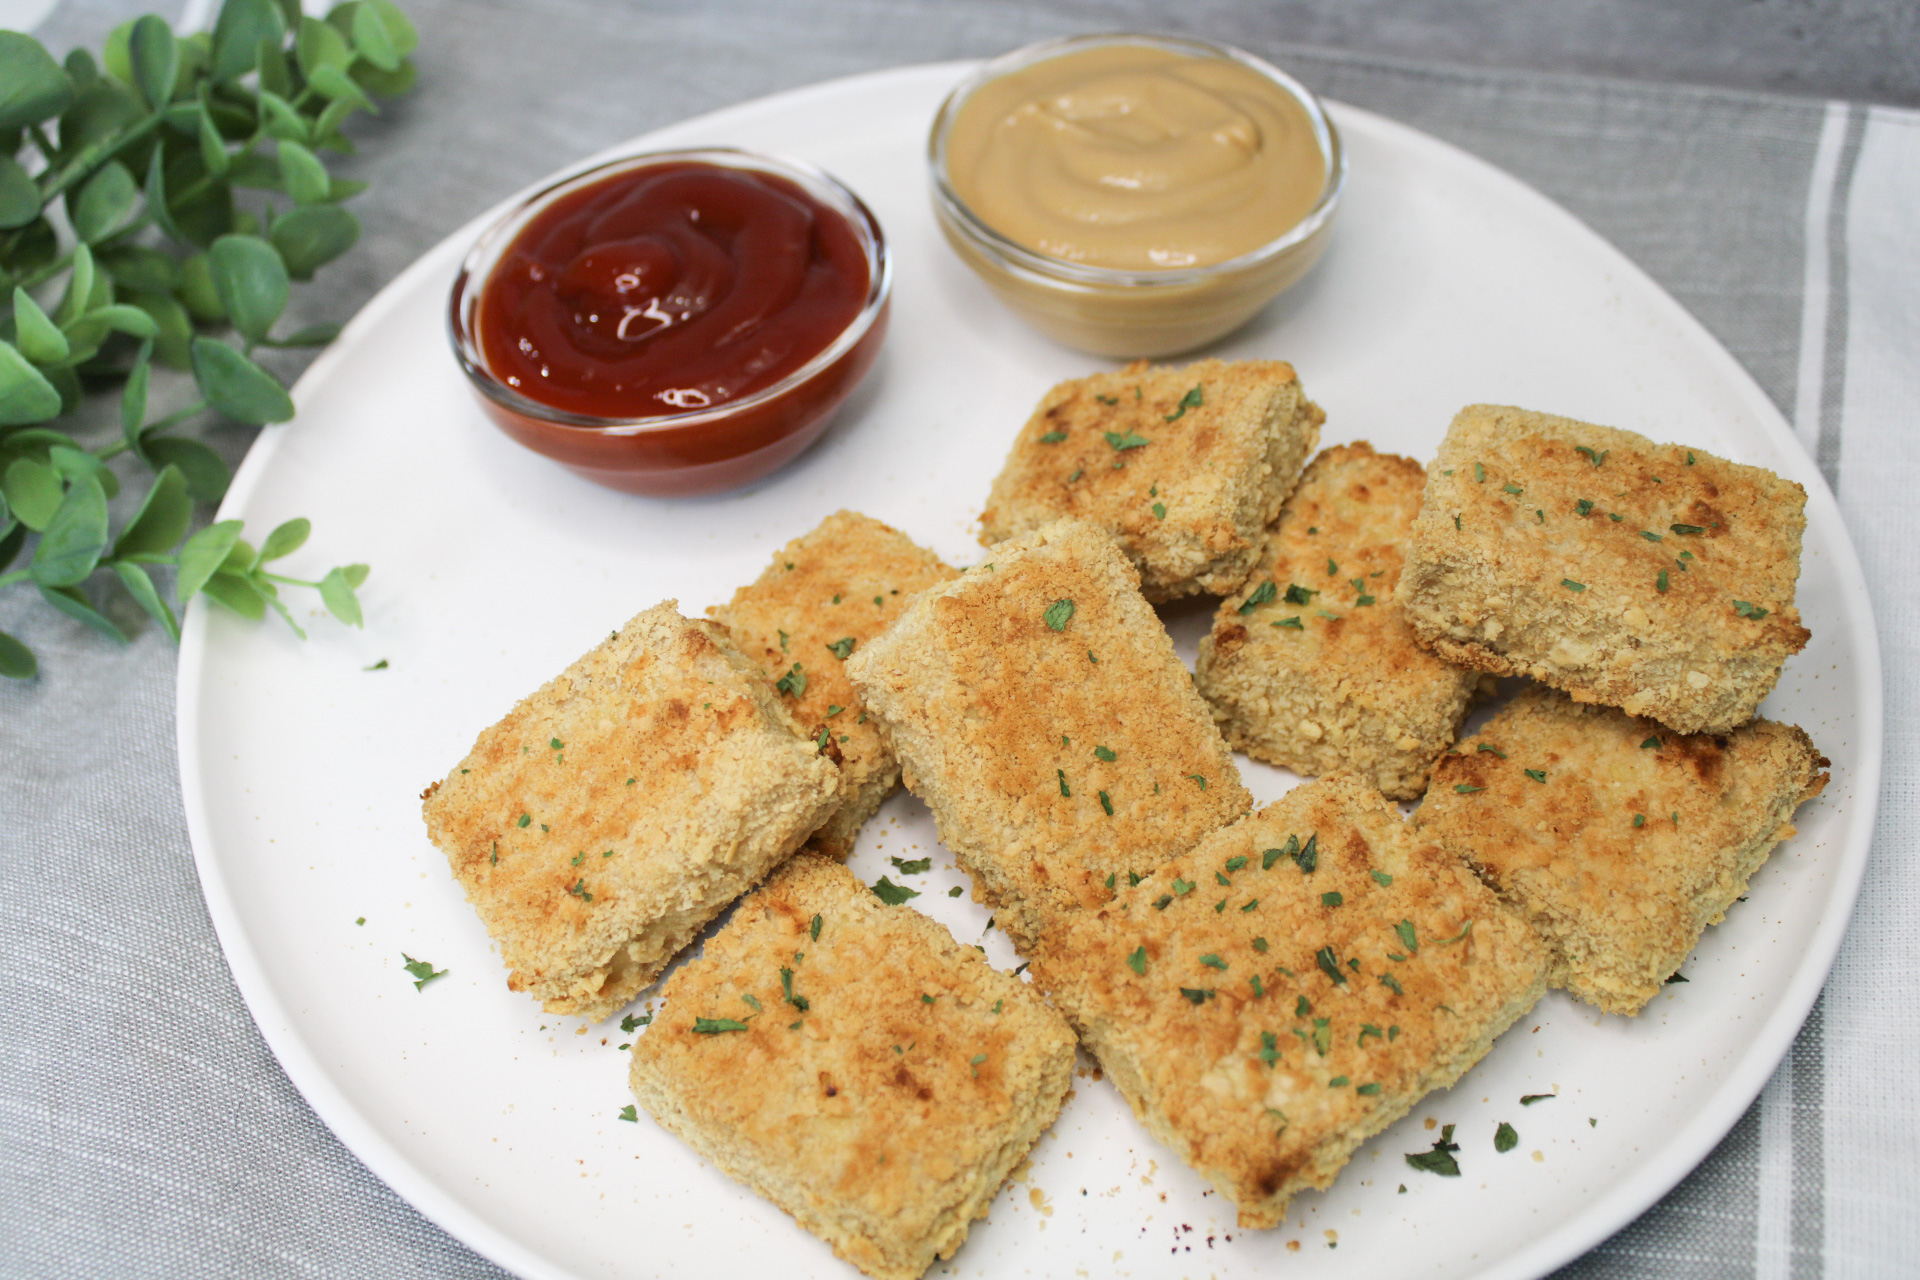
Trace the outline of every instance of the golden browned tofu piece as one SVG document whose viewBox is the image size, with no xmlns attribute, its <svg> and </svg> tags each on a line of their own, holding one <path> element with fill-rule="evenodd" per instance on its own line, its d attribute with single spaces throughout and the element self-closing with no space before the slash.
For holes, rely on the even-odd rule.
<svg viewBox="0 0 1920 1280">
<path fill-rule="evenodd" d="M 995 548 L 992 560 L 919 597 L 892 628 L 852 658 L 848 671 L 900 760 L 906 786 L 929 805 L 943 841 L 1015 945 L 1026 951 L 1057 914 L 1103 905 L 1130 874 L 1144 874 L 1246 811 L 1252 800 L 1164 628 L 1139 592 L 1137 575 L 1103 530 L 1085 521 L 1063 521 Z"/>
<path fill-rule="evenodd" d="M 1710 924 L 1718 923 L 1778 842 L 1792 835 L 1794 809 L 1824 789 L 1827 763 L 1800 728 L 1758 719 L 1725 735 L 1678 735 L 1650 720 L 1575 702 L 1537 686 L 1524 692 L 1436 767 L 1433 786 L 1414 818 L 1422 834 L 1467 861 L 1546 938 L 1554 953 L 1549 982 L 1608 1012 L 1635 1015 L 1662 989 Z"/>
<path fill-rule="evenodd" d="M 509 965 L 509 987 L 532 994 L 551 1012 L 602 1020 L 635 996 L 702 927 L 797 848 L 835 803 L 838 770 L 796 727 L 759 670 L 733 649 L 720 626 L 681 617 L 669 600 L 645 611 L 485 730 L 463 761 L 422 795 L 428 836 L 441 850 Z"/>
<path fill-rule="evenodd" d="M 707 613 L 728 627 L 734 644 L 769 673 L 802 729 L 840 763 L 839 804 L 808 842 L 814 850 L 842 859 L 851 854 L 858 831 L 898 783 L 899 768 L 844 673 L 844 664 L 853 652 L 886 629 L 917 592 L 955 577 L 956 572 L 896 529 L 858 513 L 842 510 L 781 549 L 757 581 L 736 591 L 728 605 L 710 608 Z"/>
<path fill-rule="evenodd" d="M 1328 1186 L 1360 1144 L 1404 1115 L 1428 1092 L 1454 1084 L 1545 991 L 1546 951 L 1533 931 L 1448 854 L 1415 836 L 1389 804 L 1356 775 L 1340 774 L 1297 788 L 1281 800 L 1215 834 L 1130 890 L 1102 912 L 1075 917 L 1044 941 L 1032 964 L 1035 980 L 1067 1015 L 1144 1124 L 1237 1206 L 1241 1227 L 1277 1227 L 1294 1193 Z"/>
<path fill-rule="evenodd" d="M 630 1081 L 637 1100 L 658 1122 L 733 1177 L 766 1197 L 869 1276 L 911 1280 L 958 1249 L 1005 1179 L 1057 1116 L 1071 1083 L 1075 1043 L 1069 1028 L 1028 985 L 989 966 L 976 950 L 958 945 L 943 927 L 908 908 L 885 906 L 844 867 L 821 856 L 802 853 L 744 901 L 726 925 L 662 987 L 666 1008 L 633 1046 Z"/>
<path fill-rule="evenodd" d="M 1479 405 L 1460 411 L 1429 473 L 1399 596 L 1421 640 L 1451 662 L 1502 675 L 1527 675 L 1588 701 L 1655 718 L 1680 733 L 1723 732 L 1748 720 L 1777 681 L 1783 664 L 1809 637 L 1794 606 L 1806 495 L 1797 483 L 1684 446 L 1657 444 L 1636 434 L 1515 408 Z"/>
<path fill-rule="evenodd" d="M 1312 777 L 1346 769 L 1358 773 L 1392 799 L 1413 800 L 1424 791 L 1432 762 L 1452 744 L 1478 678 L 1476 674 L 1443 661 L 1420 647 L 1394 594 L 1424 483 L 1424 469 L 1409 459 L 1376 453 L 1365 441 L 1326 449 L 1309 465 L 1271 532 L 1260 566 L 1238 594 L 1223 602 L 1199 653 L 1196 681 L 1229 743 L 1257 759 Z"/>
<path fill-rule="evenodd" d="M 1108 528 L 1137 569 L 1148 600 L 1161 601 L 1203 592 L 1224 594 L 1237 588 L 1253 567 L 1266 532 L 1317 442 L 1324 413 L 1305 397 L 1293 368 L 1282 361 L 1203 361 L 1184 367 L 1133 366 L 1059 384 L 1048 392 L 1016 439 L 982 514 L 982 542 L 990 547 L 1066 516 L 1080 516 Z"/>
</svg>

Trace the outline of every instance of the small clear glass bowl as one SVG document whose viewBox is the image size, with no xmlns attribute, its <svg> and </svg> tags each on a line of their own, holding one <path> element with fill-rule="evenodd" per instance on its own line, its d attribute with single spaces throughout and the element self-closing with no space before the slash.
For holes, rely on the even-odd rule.
<svg viewBox="0 0 1920 1280">
<path fill-rule="evenodd" d="M 719 147 L 642 153 L 617 159 L 555 181 L 520 202 L 482 234 L 464 262 L 450 293 L 449 334 L 456 358 L 485 413 L 509 438 L 593 481 L 619 490 L 654 496 L 688 496 L 729 490 L 762 478 L 799 455 L 824 432 L 832 416 L 872 369 L 888 326 L 892 259 L 878 220 L 855 194 L 825 173 L 801 162 Z M 662 164 L 692 162 L 783 178 L 847 220 L 863 246 L 870 286 L 860 312 L 819 354 L 783 379 L 759 392 L 709 408 L 634 418 L 607 418 L 556 409 L 529 397 L 495 377 L 486 366 L 477 328 L 480 300 L 489 275 L 523 228 L 556 200 L 619 173 Z"/>
<path fill-rule="evenodd" d="M 1040 331 L 1065 345 L 1099 355 L 1122 358 L 1165 356 L 1199 347 L 1236 329 L 1307 272 L 1325 250 L 1344 185 L 1346 163 L 1339 136 L 1318 98 L 1286 73 L 1240 50 L 1210 41 L 1160 34 L 1114 33 L 1053 39 L 1022 48 L 984 64 L 950 93 L 936 115 L 929 137 L 928 158 L 936 219 L 949 244 L 1007 306 Z M 1256 72 L 1301 104 L 1313 126 L 1326 167 L 1320 197 L 1302 220 L 1260 248 L 1217 265 L 1154 271 L 1128 271 L 1086 265 L 1034 251 L 1001 234 L 975 214 L 957 194 L 947 172 L 947 140 L 953 122 L 975 90 L 1007 74 L 1072 52 L 1116 45 L 1144 46 L 1189 57 L 1230 59 Z"/>
</svg>

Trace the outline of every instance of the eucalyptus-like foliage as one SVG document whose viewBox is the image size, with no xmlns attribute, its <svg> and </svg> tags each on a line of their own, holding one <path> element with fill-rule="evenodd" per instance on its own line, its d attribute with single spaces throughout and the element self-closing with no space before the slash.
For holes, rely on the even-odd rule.
<svg viewBox="0 0 1920 1280">
<path fill-rule="evenodd" d="M 160 16 L 145 15 L 114 30 L 99 57 L 77 48 L 60 63 L 30 35 L 0 30 L 0 588 L 31 584 L 53 608 L 123 640 L 88 588 L 122 589 L 177 639 L 177 607 L 199 592 L 251 619 L 272 608 L 293 624 L 278 587 L 310 586 L 340 621 L 359 626 L 364 564 L 337 568 L 315 583 L 277 575 L 266 566 L 301 547 L 309 531 L 304 518 L 283 523 L 256 549 L 242 538 L 239 521 L 219 522 L 189 536 L 195 503 L 217 503 L 231 477 L 218 453 L 177 429 L 213 413 L 254 425 L 287 421 L 295 410 L 283 384 L 252 357 L 259 348 L 323 346 L 339 332 L 335 324 L 276 333 L 292 287 L 356 244 L 360 225 L 343 204 L 365 186 L 331 176 L 321 154 L 353 152 L 341 128 L 352 115 L 413 86 L 416 31 L 392 0 L 346 0 L 320 20 L 302 13 L 298 0 L 225 0 L 212 31 L 179 37 Z M 119 437 L 90 447 L 59 427 L 87 396 L 119 387 Z M 156 476 L 136 515 L 115 534 L 107 510 L 119 481 L 103 461 L 125 451 Z M 156 367 L 190 377 L 196 395 L 187 407 L 150 419 L 147 407 Z M 0 676 L 31 678 L 38 666 L 28 647 L 0 631 Z M 173 569 L 171 605 L 151 570 Z"/>
</svg>

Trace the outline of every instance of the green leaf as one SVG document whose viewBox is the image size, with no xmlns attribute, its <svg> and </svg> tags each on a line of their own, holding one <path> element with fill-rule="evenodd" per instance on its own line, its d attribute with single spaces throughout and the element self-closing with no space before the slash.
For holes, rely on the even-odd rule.
<svg viewBox="0 0 1920 1280">
<path fill-rule="evenodd" d="M 76 47 L 69 52 L 63 64 L 66 72 L 76 89 L 86 88 L 99 78 L 99 71 L 89 51 L 83 47 Z"/>
<path fill-rule="evenodd" d="M 26 537 L 29 531 L 27 525 L 9 518 L 3 522 L 6 532 L 0 535 L 0 570 L 5 570 L 11 565 L 24 545 Z M 0 496 L 0 511 L 4 510 L 6 505 L 4 498 Z"/>
<path fill-rule="evenodd" d="M 284 98 L 272 91 L 263 89 L 259 95 L 259 123 L 261 130 L 269 136 L 282 141 L 290 140 L 304 144 L 309 136 L 305 121 Z"/>
<path fill-rule="evenodd" d="M 12 679 L 29 679 L 37 675 L 37 662 L 31 650 L 24 644 L 8 633 L 0 632 L 0 676 Z"/>
<path fill-rule="evenodd" d="M 353 214 L 335 205 L 307 205 L 296 209 L 275 221 L 268 238 L 279 251 L 293 279 L 308 280 L 317 268 L 347 252 L 357 241 L 360 231 L 359 225 Z"/>
<path fill-rule="evenodd" d="M 219 454 L 200 441 L 166 436 L 148 436 L 141 441 L 141 455 L 155 467 L 175 466 L 184 474 L 190 495 L 199 501 L 211 504 L 219 502 L 224 495 L 231 479 L 230 469 Z"/>
<path fill-rule="evenodd" d="M 349 102 L 376 115 L 379 109 L 346 72 L 332 65 L 324 65 L 316 69 L 310 79 L 310 84 L 313 89 L 333 102 Z"/>
<path fill-rule="evenodd" d="M 231 183 L 212 173 L 198 147 L 160 150 L 168 155 L 165 176 L 166 189 L 171 192 L 169 212 L 178 237 L 202 248 L 210 246 L 213 240 L 240 227 L 244 220 L 235 208 Z"/>
<path fill-rule="evenodd" d="M 370 567 L 362 562 L 342 567 L 341 572 L 348 584 L 356 590 L 363 585 L 370 573 Z"/>
<path fill-rule="evenodd" d="M 128 301 L 146 311 L 155 321 L 156 329 L 154 357 L 162 364 L 173 369 L 184 370 L 190 367 L 190 343 L 193 336 L 192 322 L 185 309 L 171 293 L 136 293 L 129 295 Z"/>
<path fill-rule="evenodd" d="M 169 465 L 162 468 L 137 513 L 124 527 L 112 545 L 111 556 L 116 560 L 145 555 L 159 556 L 171 553 L 185 535 L 191 519 L 192 507 L 184 475 L 177 466 Z"/>
<path fill-rule="evenodd" d="M 94 570 L 108 542 L 107 499 L 97 479 L 84 475 L 72 480 L 62 501 L 42 535 L 29 567 L 34 580 L 44 587 L 68 587 L 84 581 Z"/>
<path fill-rule="evenodd" d="M 215 123 L 210 110 L 203 99 L 196 124 L 196 133 L 201 160 L 208 173 L 216 177 L 225 176 L 229 170 L 232 158 L 226 144 Z"/>
<path fill-rule="evenodd" d="M 120 406 L 120 416 L 124 439 L 131 445 L 138 446 L 140 429 L 144 423 L 149 394 L 151 360 L 155 342 L 149 340 L 142 343 L 122 391 Z"/>
<path fill-rule="evenodd" d="M 8 235 L 0 237 L 0 265 L 14 272 L 26 272 L 51 265 L 59 256 L 59 239 L 51 223 L 44 214 Z"/>
<path fill-rule="evenodd" d="M 151 154 L 144 191 L 146 196 L 148 214 L 159 228 L 175 240 L 187 239 L 172 217 L 167 198 L 164 168 L 166 147 L 156 147 Z"/>
<path fill-rule="evenodd" d="M 179 623 L 172 611 L 159 594 L 146 570 L 138 564 L 119 562 L 111 567 L 129 593 L 142 608 L 164 626 L 171 638 L 177 643 L 180 638 Z"/>
<path fill-rule="evenodd" d="M 107 162 L 82 186 L 72 206 L 71 216 L 76 235 L 91 246 L 121 228 L 132 213 L 139 200 L 138 185 L 124 165 L 117 160 Z"/>
<path fill-rule="evenodd" d="M 0 229 L 10 230 L 24 226 L 31 222 L 40 214 L 42 203 L 38 187 L 24 168 L 10 156 L 0 155 Z"/>
<path fill-rule="evenodd" d="M 359 581 L 364 581 L 366 566 L 348 566 L 331 569 L 320 582 L 319 590 L 323 603 L 336 618 L 350 626 L 361 627 L 363 622 L 361 606 L 354 591 L 359 582 L 350 580 L 349 569 L 360 569 Z"/>
<path fill-rule="evenodd" d="M 170 292 L 179 282 L 179 265 L 171 256 L 155 248 L 133 245 L 121 245 L 95 254 L 97 266 L 112 275 L 117 290 L 150 293 Z"/>
<path fill-rule="evenodd" d="M 129 50 L 133 83 L 151 107 L 163 107 L 171 100 L 179 69 L 179 50 L 174 34 L 165 19 L 149 14 L 138 19 L 131 32 Z"/>
<path fill-rule="evenodd" d="M 419 39 L 416 29 L 407 16 L 392 0 L 364 0 L 363 7 L 377 12 L 398 55 L 405 58 L 418 48 Z"/>
<path fill-rule="evenodd" d="M 381 13 L 369 4 L 361 3 L 354 9 L 351 19 L 351 31 L 354 47 L 367 61 L 380 70 L 392 72 L 398 67 L 401 57 Z"/>
<path fill-rule="evenodd" d="M 285 33 L 284 17 L 272 0 L 225 0 L 214 26 L 212 75 L 219 81 L 233 81 L 255 68 L 259 44 L 264 40 L 279 44 Z"/>
<path fill-rule="evenodd" d="M 209 324 L 224 322 L 227 316 L 218 291 L 215 286 L 208 254 L 200 253 L 188 258 L 181 267 L 178 297 L 194 320 Z"/>
<path fill-rule="evenodd" d="M 10 343 L 0 339 L 0 427 L 37 423 L 55 418 L 62 412 L 62 400 L 59 392 L 41 371 L 36 368 Z"/>
<path fill-rule="evenodd" d="M 315 148 L 325 147 L 351 154 L 355 148 L 338 132 L 341 126 L 358 107 L 350 99 L 329 102 L 311 126 L 310 133 Z"/>
<path fill-rule="evenodd" d="M 69 481 L 90 475 L 101 487 L 108 501 L 118 496 L 120 482 L 105 462 L 88 451 L 67 445 L 59 445 L 50 447 L 48 461 L 58 474 Z"/>
<path fill-rule="evenodd" d="M 113 304 L 90 311 L 66 330 L 66 335 L 75 347 L 82 350 L 98 346 L 110 332 L 126 333 L 138 339 L 153 338 L 157 332 L 157 325 L 151 316 L 139 307 L 123 304 Z"/>
<path fill-rule="evenodd" d="M 323 346 L 334 340 L 341 331 L 341 325 L 334 323 L 320 323 L 305 327 L 283 338 L 263 340 L 263 345 L 275 348 L 295 348 Z"/>
<path fill-rule="evenodd" d="M 17 458 L 8 465 L 0 483 L 14 515 L 24 526 L 37 532 L 45 531 L 64 498 L 64 484 L 58 472 L 45 462 L 25 457 Z"/>
<path fill-rule="evenodd" d="M 131 54 L 131 36 L 137 19 L 130 19 L 117 26 L 109 33 L 102 50 L 102 60 L 107 73 L 129 87 L 136 87 Z"/>
<path fill-rule="evenodd" d="M 83 242 L 74 246 L 71 271 L 66 292 L 53 317 L 56 323 L 64 329 L 84 314 L 89 307 L 93 292 L 95 267 L 89 246 Z"/>
<path fill-rule="evenodd" d="M 298 623 L 289 609 L 277 596 L 270 584 L 258 583 L 264 589 L 266 601 L 286 623 L 299 639 L 304 640 L 308 635 Z"/>
<path fill-rule="evenodd" d="M 202 589 L 204 593 L 221 604 L 251 621 L 258 621 L 264 617 L 268 599 L 258 585 L 246 576 L 221 572 L 214 575 Z"/>
<path fill-rule="evenodd" d="M 240 333 L 255 342 L 264 337 L 287 306 L 289 294 L 288 274 L 280 255 L 270 243 L 255 236 L 227 235 L 215 241 L 208 254 L 210 277 L 224 310 Z"/>
<path fill-rule="evenodd" d="M 256 62 L 259 72 L 259 86 L 261 92 L 271 92 L 284 98 L 290 97 L 296 92 L 290 63 L 280 41 L 263 41 L 257 49 Z M 292 20 L 296 21 L 299 15 L 296 11 Z"/>
<path fill-rule="evenodd" d="M 266 371 L 228 344 L 200 336 L 192 342 L 193 373 L 201 391 L 215 408 L 243 422 L 258 425 L 288 421 L 294 414 L 294 406 L 284 387 Z"/>
<path fill-rule="evenodd" d="M 285 557 L 297 550 L 307 541 L 311 530 L 311 522 L 303 517 L 297 517 L 283 523 L 274 529 L 263 543 L 255 559 L 256 566 Z"/>
<path fill-rule="evenodd" d="M 183 605 L 207 583 L 224 562 L 238 541 L 244 523 L 238 519 L 219 522 L 208 526 L 193 535 L 182 548 L 178 558 L 178 571 L 176 581 L 176 595 Z"/>
<path fill-rule="evenodd" d="M 330 198 L 331 182 L 325 166 L 301 143 L 281 140 L 277 150 L 284 189 L 300 205 L 323 203 Z"/>
<path fill-rule="evenodd" d="M 352 61 L 352 51 L 344 34 L 333 26 L 310 17 L 303 16 L 298 25 L 295 44 L 295 57 L 303 76 L 310 81 L 322 66 L 331 66 L 344 71 Z"/>
<path fill-rule="evenodd" d="M 15 341 L 20 354 L 30 361 L 41 364 L 51 364 L 66 360 L 71 348 L 67 338 L 52 322 L 24 289 L 16 286 L 13 298 Z"/>
<path fill-rule="evenodd" d="M 78 586 L 52 587 L 41 585 L 39 589 L 43 598 L 61 612 L 117 641 L 125 643 L 126 637 L 117 626 L 96 610 Z"/>
<path fill-rule="evenodd" d="M 380 70 L 365 60 L 355 64 L 349 73 L 368 93 L 384 97 L 397 97 L 410 91 L 417 81 L 417 67 L 411 60 L 403 60 L 397 70 L 390 72 Z"/>
<path fill-rule="evenodd" d="M 21 32 L 0 30 L 0 131 L 19 129 L 65 113 L 74 99 L 74 87 L 69 77 L 37 40 Z"/>
</svg>

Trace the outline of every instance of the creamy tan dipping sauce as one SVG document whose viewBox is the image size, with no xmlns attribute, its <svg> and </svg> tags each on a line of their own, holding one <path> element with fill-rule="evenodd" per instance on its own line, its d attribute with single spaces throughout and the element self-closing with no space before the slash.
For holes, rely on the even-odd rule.
<svg viewBox="0 0 1920 1280">
<path fill-rule="evenodd" d="M 1251 68 L 1225 58 L 1188 56 L 1159 48 L 1124 44 L 1079 49 L 1010 72 L 976 89 L 957 114 L 946 142 L 947 174 L 956 194 L 992 229 L 1030 250 L 1089 266 L 1136 271 L 1170 270 L 1221 263 L 1254 251 L 1286 232 L 1312 211 L 1327 186 L 1328 160 L 1300 101 Z"/>
</svg>

